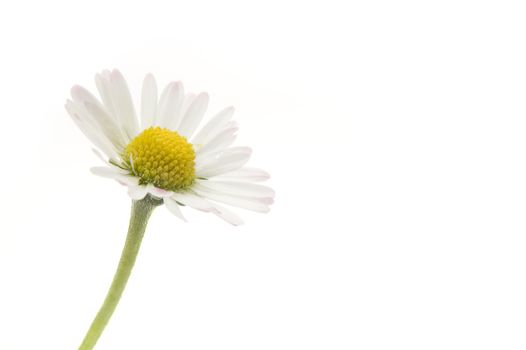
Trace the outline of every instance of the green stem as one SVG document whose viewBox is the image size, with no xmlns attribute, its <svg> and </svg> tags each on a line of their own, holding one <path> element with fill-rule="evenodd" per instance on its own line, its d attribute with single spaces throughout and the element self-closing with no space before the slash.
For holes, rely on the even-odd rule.
<svg viewBox="0 0 526 350">
<path fill-rule="evenodd" d="M 78 350 L 89 350 L 93 349 L 110 319 L 122 295 L 134 265 L 144 235 L 148 220 L 153 210 L 159 203 L 148 195 L 144 199 L 137 201 L 133 201 L 128 233 L 118 266 L 109 290 L 103 303 L 91 325 L 82 343 Z"/>
</svg>

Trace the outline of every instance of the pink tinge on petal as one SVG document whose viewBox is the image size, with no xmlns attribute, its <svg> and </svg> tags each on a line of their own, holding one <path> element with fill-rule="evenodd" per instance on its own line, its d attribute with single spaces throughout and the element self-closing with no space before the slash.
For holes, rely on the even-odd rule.
<svg viewBox="0 0 526 350">
<path fill-rule="evenodd" d="M 173 196 L 173 192 L 156 187 L 153 185 L 149 184 L 148 186 L 147 184 L 147 191 L 153 195 L 161 198 Z"/>
</svg>

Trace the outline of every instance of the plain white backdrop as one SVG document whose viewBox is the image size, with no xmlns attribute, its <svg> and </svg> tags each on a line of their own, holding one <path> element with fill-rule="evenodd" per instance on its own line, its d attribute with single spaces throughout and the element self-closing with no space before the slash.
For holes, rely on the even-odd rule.
<svg viewBox="0 0 526 350">
<path fill-rule="evenodd" d="M 118 308 L 96 350 L 135 349 L 526 349 L 526 181 L 526 11 L 521 1 L 375 1 L 339 2 L 249 1 L 119 2 L 31 1 L 0 4 L 0 197 L 0 350 L 76 350 L 108 288 L 125 239 L 130 203 L 123 186 L 90 174 L 89 167 L 100 164 L 90 146 L 62 107 L 72 85 L 80 84 L 94 91 L 93 74 L 107 68 L 120 68 L 137 98 L 144 74 L 153 72 L 161 84 L 181 79 L 189 90 L 210 92 L 209 116 L 224 106 L 234 105 L 241 128 L 237 144 L 253 147 L 252 165 L 269 170 L 277 196 L 271 212 L 265 215 L 239 211 L 247 224 L 234 228 L 211 215 L 185 210 L 190 222 L 185 224 L 161 207 L 154 212 L 133 274 Z"/>
</svg>

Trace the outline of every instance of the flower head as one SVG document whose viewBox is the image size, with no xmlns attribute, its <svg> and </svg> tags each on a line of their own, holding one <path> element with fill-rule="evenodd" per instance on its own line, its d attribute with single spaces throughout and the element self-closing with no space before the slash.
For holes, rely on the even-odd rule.
<svg viewBox="0 0 526 350">
<path fill-rule="evenodd" d="M 186 206 L 214 214 L 235 225 L 243 223 L 239 217 L 225 208 L 220 203 L 266 213 L 273 202 L 274 192 L 271 188 L 257 183 L 268 179 L 269 175 L 262 170 L 244 166 L 252 155 L 249 147 L 232 147 L 238 128 L 231 118 L 235 110 L 231 107 L 225 108 L 214 116 L 196 133 L 207 109 L 209 97 L 207 93 L 185 93 L 181 82 L 172 82 L 165 87 L 158 99 L 156 79 L 150 73 L 145 77 L 142 89 L 140 116 L 140 127 L 126 82 L 119 70 L 98 73 L 95 78 L 101 101 L 83 87 L 75 86 L 71 89 L 72 99 L 66 102 L 66 110 L 81 130 L 103 154 L 96 152 L 107 165 L 90 169 L 94 174 L 113 179 L 128 187 L 128 195 L 136 201 L 149 195 L 162 201 L 171 212 L 185 220 L 179 206 Z"/>
</svg>

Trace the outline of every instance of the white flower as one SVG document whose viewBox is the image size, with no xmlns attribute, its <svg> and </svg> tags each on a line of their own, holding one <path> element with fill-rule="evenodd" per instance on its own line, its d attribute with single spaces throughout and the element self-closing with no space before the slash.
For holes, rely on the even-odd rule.
<svg viewBox="0 0 526 350">
<path fill-rule="evenodd" d="M 234 225 L 242 224 L 242 219 L 218 203 L 261 212 L 268 212 L 275 193 L 271 188 L 255 183 L 269 179 L 269 175 L 265 171 L 245 166 L 251 155 L 251 149 L 247 147 L 232 147 L 238 129 L 237 125 L 231 118 L 234 112 L 233 107 L 225 108 L 208 121 L 199 131 L 195 133 L 206 112 L 209 98 L 207 93 L 193 94 L 184 92 L 181 82 L 173 82 L 167 85 L 158 98 L 157 84 L 153 76 L 148 74 L 143 81 L 139 126 L 131 96 L 124 78 L 117 69 L 96 74 L 95 80 L 102 102 L 81 86 L 74 86 L 71 90 L 72 100 L 67 100 L 66 109 L 81 130 L 108 158 L 95 151 L 108 165 L 91 169 L 94 174 L 115 180 L 128 187 L 128 195 L 135 200 L 143 199 L 148 194 L 162 201 L 172 213 L 186 221 L 180 209 L 182 205 L 213 213 Z"/>
</svg>

